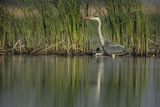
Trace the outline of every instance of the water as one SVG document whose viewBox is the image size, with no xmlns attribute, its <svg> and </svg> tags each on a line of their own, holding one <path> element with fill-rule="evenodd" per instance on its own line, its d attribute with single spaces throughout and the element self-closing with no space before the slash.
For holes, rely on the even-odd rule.
<svg viewBox="0 0 160 107">
<path fill-rule="evenodd" d="M 160 58 L 136 58 L 126 57 L 113 59 L 109 57 L 68 57 L 46 56 L 0 56 L 0 107 L 159 107 L 160 105 Z"/>
</svg>

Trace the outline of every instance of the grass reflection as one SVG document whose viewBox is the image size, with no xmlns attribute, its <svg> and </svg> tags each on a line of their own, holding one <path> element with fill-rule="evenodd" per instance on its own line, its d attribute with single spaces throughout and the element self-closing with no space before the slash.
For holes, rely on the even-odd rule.
<svg viewBox="0 0 160 107">
<path fill-rule="evenodd" d="M 3 93 L 11 92 L 10 91 L 15 94 L 14 95 L 10 95 L 16 97 L 14 101 L 12 102 L 17 102 L 18 103 L 12 105 L 15 106 L 21 106 L 21 107 L 25 105 L 27 107 L 29 103 L 34 102 L 34 105 L 38 107 L 42 107 L 48 104 L 58 107 L 63 107 L 61 106 L 69 107 L 73 106 L 76 101 L 76 98 L 79 90 L 81 86 L 85 87 L 85 83 L 87 75 L 87 71 L 82 70 L 82 67 L 84 70 L 87 66 L 88 67 L 81 58 L 64 57 L 55 57 L 49 56 L 47 57 L 45 56 L 30 58 L 30 56 L 21 56 L 19 57 L 16 56 L 12 57 L 1 57 L 2 64 L 0 65 L 2 69 L 0 73 L 2 78 L 1 78 L 3 82 L 1 86 L 3 89 Z M 33 101 L 29 99 L 33 98 Z"/>
<path fill-rule="evenodd" d="M 105 81 L 104 85 L 105 85 L 105 90 L 104 90 L 105 96 L 104 96 L 105 98 L 102 99 L 105 99 L 105 102 L 107 102 L 106 104 L 106 106 L 109 106 L 110 107 L 119 107 L 119 106 L 122 106 L 122 107 L 144 107 L 142 105 L 145 102 L 143 98 L 145 96 L 144 93 L 148 94 L 149 92 L 147 91 L 154 89 L 154 88 L 157 88 L 157 86 L 159 86 L 159 85 L 156 85 L 156 87 L 153 85 L 155 81 L 156 82 L 157 80 L 154 80 L 154 78 L 156 78 L 155 74 L 157 74 L 159 72 L 160 68 L 157 66 L 157 64 L 160 64 L 157 61 L 159 61 L 158 59 L 150 59 L 150 58 L 137 58 L 137 59 L 130 59 L 130 60 L 122 59 L 118 59 L 119 62 L 117 62 L 116 60 L 113 60 L 113 62 L 112 61 L 110 66 L 107 66 L 105 70 L 106 70 Z M 116 66 L 116 70 L 114 70 L 114 71 L 110 72 L 111 70 L 110 69 L 112 69 L 113 70 L 114 68 L 112 68 L 112 64 L 114 64 Z M 151 87 L 151 89 L 148 89 L 150 86 L 152 84 L 153 86 Z M 152 80 L 153 84 L 151 83 Z M 159 76 L 157 76 L 159 78 Z M 151 91 L 150 93 L 152 93 Z"/>
<path fill-rule="evenodd" d="M 159 67 L 160 61 L 158 58 L 119 58 L 113 59 L 109 57 L 99 57 L 95 58 L 87 57 L 67 57 L 45 56 L 6 56 L 1 56 L 0 59 L 0 106 L 15 107 L 27 107 L 31 106 L 38 107 L 45 107 L 43 106 L 51 107 L 55 106 L 56 107 L 109 107 L 148 107 L 154 105 L 154 107 L 158 107 L 160 103 L 158 100 L 160 97 L 160 65 Z"/>
</svg>

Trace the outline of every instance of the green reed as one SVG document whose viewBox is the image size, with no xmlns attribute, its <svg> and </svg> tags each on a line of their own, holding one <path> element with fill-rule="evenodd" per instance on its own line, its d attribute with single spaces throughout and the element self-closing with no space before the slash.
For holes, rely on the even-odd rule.
<svg viewBox="0 0 160 107">
<path fill-rule="evenodd" d="M 4 6 L 0 5 L 0 48 L 6 47 L 9 36 L 8 38 L 8 32 L 7 32 L 9 27 L 8 24 L 8 18 L 9 20 L 8 16 L 8 12 Z"/>
<path fill-rule="evenodd" d="M 55 52 L 71 54 L 71 53 L 86 52 L 92 50 L 98 46 L 93 43 L 93 29 L 92 25 L 96 28 L 91 21 L 90 23 L 82 18 L 85 16 L 90 16 L 89 11 L 90 6 L 95 7 L 100 4 L 91 3 L 93 1 L 85 0 L 59 0 L 54 2 L 54 3 L 49 0 L 45 0 L 27 1 L 19 0 L 21 1 L 13 1 L 14 6 L 9 9 L 9 6 L 5 5 L 0 6 L 1 19 L 0 24 L 0 49 L 9 50 L 20 53 L 46 53 Z M 152 28 L 155 17 L 147 14 L 144 14 L 142 6 L 141 0 L 103 0 L 104 5 L 107 11 L 107 14 L 101 14 L 102 23 L 103 22 L 107 24 L 103 25 L 102 31 L 106 36 L 107 39 L 111 39 L 111 41 L 122 44 L 126 47 L 135 55 L 147 55 L 151 47 L 155 50 L 159 52 L 152 44 L 147 40 L 151 40 L 157 44 L 158 44 L 158 40 L 155 41 L 153 37 L 154 32 L 156 32 L 156 38 L 159 33 L 159 26 L 157 26 L 158 22 L 156 24 L 156 30 Z M 82 8 L 85 11 L 81 12 Z M 16 6 L 20 4 L 22 6 Z M 157 16 L 156 19 L 160 19 Z"/>
<path fill-rule="evenodd" d="M 112 37 L 112 40 L 118 43 L 120 43 L 131 49 L 133 54 L 144 55 L 146 55 L 148 52 L 148 39 L 150 39 L 151 34 L 150 27 L 150 23 L 149 16 L 143 13 L 143 10 L 141 0 L 118 0 L 114 1 L 110 0 L 105 0 L 106 6 L 107 11 L 108 9 L 108 15 L 107 19 L 110 24 L 109 25 Z"/>
</svg>

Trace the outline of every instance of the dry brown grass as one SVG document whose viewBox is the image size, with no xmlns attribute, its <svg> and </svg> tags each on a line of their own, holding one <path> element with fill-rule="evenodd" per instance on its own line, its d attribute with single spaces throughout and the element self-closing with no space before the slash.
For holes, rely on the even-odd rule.
<svg viewBox="0 0 160 107">
<path fill-rule="evenodd" d="M 80 7 L 80 12 L 82 15 L 83 16 L 89 15 L 90 16 L 96 15 L 99 16 L 106 16 L 108 12 L 107 11 L 106 7 L 104 5 L 100 5 L 100 4 L 96 6 L 95 5 L 89 6 L 87 9 L 83 6 Z M 24 18 L 25 16 L 24 11 L 27 10 L 27 7 L 22 8 L 20 7 L 12 6 L 8 6 L 7 8 L 10 14 L 18 18 Z M 158 11 L 158 7 L 154 6 L 156 5 L 149 4 L 146 4 L 142 5 L 142 10 L 144 14 L 153 15 L 159 13 L 160 11 Z M 29 9 L 33 11 L 31 12 L 27 12 L 28 15 L 32 15 L 34 14 L 35 16 L 40 15 L 37 9 L 29 7 L 31 8 Z"/>
<path fill-rule="evenodd" d="M 27 8 L 27 7 L 22 8 L 20 7 L 12 6 L 8 6 L 7 8 L 9 12 L 12 16 L 14 16 L 18 18 L 22 18 L 26 17 L 24 12 L 26 12 Z M 33 11 L 31 12 L 27 12 L 27 16 L 28 15 L 32 16 L 33 14 L 37 16 L 39 15 L 38 10 L 34 8 L 29 8 Z"/>
</svg>

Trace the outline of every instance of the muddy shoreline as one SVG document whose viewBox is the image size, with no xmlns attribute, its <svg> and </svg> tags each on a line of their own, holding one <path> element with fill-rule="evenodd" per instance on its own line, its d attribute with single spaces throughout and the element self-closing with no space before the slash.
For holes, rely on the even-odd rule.
<svg viewBox="0 0 160 107">
<path fill-rule="evenodd" d="M 101 50 L 100 52 L 90 51 L 86 52 L 78 51 L 74 52 L 76 51 L 72 51 L 68 53 L 67 51 L 61 51 L 63 50 L 58 51 L 54 51 L 40 52 L 27 51 L 23 52 L 8 50 L 0 50 L 0 56 L 16 55 L 51 55 L 66 56 L 95 56 L 96 53 L 103 53 Z M 146 54 L 142 55 L 133 53 L 131 53 L 124 55 L 117 55 L 120 57 L 124 56 L 133 57 L 160 57 L 160 54 L 156 53 L 152 52 L 154 53 L 149 52 L 151 53 L 147 53 L 147 56 Z M 99 55 L 102 56 L 110 56 L 108 55 Z"/>
</svg>

